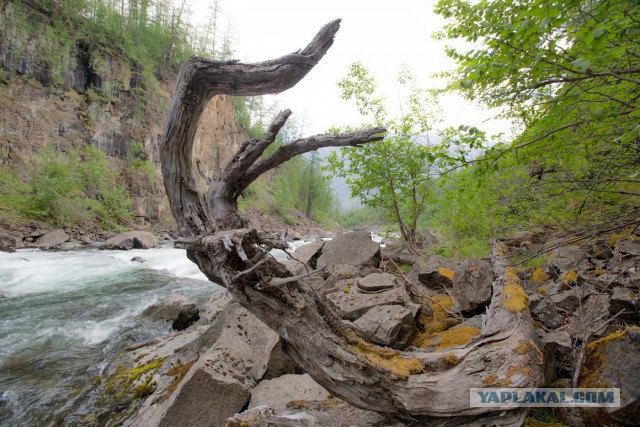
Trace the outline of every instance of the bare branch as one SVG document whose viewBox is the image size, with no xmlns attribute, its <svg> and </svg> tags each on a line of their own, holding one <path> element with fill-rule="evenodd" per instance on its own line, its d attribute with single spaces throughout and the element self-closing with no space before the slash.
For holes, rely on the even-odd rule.
<svg viewBox="0 0 640 427">
<path fill-rule="evenodd" d="M 331 134 L 317 135 L 297 140 L 280 147 L 277 151 L 267 158 L 257 162 L 247 170 L 239 182 L 236 191 L 236 197 L 252 182 L 265 172 L 278 166 L 296 156 L 325 147 L 339 147 L 358 146 L 362 144 L 378 141 L 383 139 L 382 133 L 387 130 L 381 127 L 377 127 L 354 132 L 335 135 Z"/>
</svg>

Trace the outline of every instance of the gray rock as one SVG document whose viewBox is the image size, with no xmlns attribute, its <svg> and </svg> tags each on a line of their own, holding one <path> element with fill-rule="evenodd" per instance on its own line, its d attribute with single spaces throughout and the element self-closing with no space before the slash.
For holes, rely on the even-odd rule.
<svg viewBox="0 0 640 427">
<path fill-rule="evenodd" d="M 304 240 L 304 238 L 302 234 L 296 231 L 290 230 L 288 230 L 286 236 L 287 240 L 295 241 L 296 240 Z"/>
<path fill-rule="evenodd" d="M 158 239 L 151 233 L 143 231 L 129 231 L 131 232 L 122 233 L 106 241 L 101 247 L 101 249 L 119 250 L 142 249 L 148 249 L 157 247 L 159 244 Z"/>
<path fill-rule="evenodd" d="M 547 254 L 547 258 L 549 265 L 562 272 L 579 269 L 584 264 L 585 258 L 585 253 L 582 247 L 575 245 L 566 245 L 553 250 Z"/>
<path fill-rule="evenodd" d="M 544 371 L 546 384 L 553 383 L 556 379 L 560 378 L 560 366 L 563 365 L 565 360 L 572 350 L 572 344 L 571 337 L 567 331 L 553 331 L 544 335 L 541 340 L 541 344 L 544 364 Z"/>
<path fill-rule="evenodd" d="M 355 327 L 361 331 L 368 339 L 376 343 L 399 349 L 406 347 L 411 341 L 417 332 L 417 328 L 414 318 L 413 312 L 409 309 L 399 305 L 386 305 L 372 308 L 354 322 Z"/>
<path fill-rule="evenodd" d="M 598 240 L 593 243 L 592 248 L 593 257 L 599 260 L 607 260 L 613 257 L 614 253 L 613 249 L 607 244 L 605 240 Z"/>
<path fill-rule="evenodd" d="M 298 247 L 287 260 L 282 263 L 294 274 L 304 273 L 307 267 L 314 269 L 316 266 L 316 262 L 325 243 L 324 241 L 317 241 Z"/>
<path fill-rule="evenodd" d="M 617 255 L 630 256 L 640 256 L 640 240 L 636 240 L 620 239 L 617 243 L 615 248 L 615 252 Z"/>
<path fill-rule="evenodd" d="M 275 379 L 262 381 L 259 385 L 252 390 L 249 409 L 262 405 L 266 405 L 275 408 L 286 408 L 288 403 L 294 401 L 323 401 L 331 397 L 330 393 L 312 379 L 308 374 L 296 375 L 287 374 Z"/>
<path fill-rule="evenodd" d="M 145 262 L 144 258 L 143 258 L 139 256 L 134 256 L 130 261 L 134 262 L 143 263 Z"/>
<path fill-rule="evenodd" d="M 251 396 L 250 389 L 236 382 L 221 380 L 203 369 L 198 369 L 180 391 L 159 424 L 160 427 L 171 427 L 186 425 L 193 427 L 220 426 L 224 425 L 227 418 L 238 412 L 244 407 Z"/>
<path fill-rule="evenodd" d="M 182 308 L 177 317 L 172 324 L 172 329 L 177 331 L 181 331 L 186 329 L 196 322 L 200 319 L 199 310 L 195 304 L 188 304 Z"/>
<path fill-rule="evenodd" d="M 5 252 L 14 252 L 17 248 L 17 244 L 18 238 L 5 230 L 0 229 L 0 251 Z"/>
<path fill-rule="evenodd" d="M 327 299 L 335 306 L 340 316 L 344 319 L 353 321 L 361 316 L 374 307 L 389 305 L 402 305 L 411 300 L 403 287 L 398 287 L 379 293 L 368 294 L 360 292 L 355 285 L 355 280 L 344 280 L 345 286 L 341 289 L 327 295 Z M 352 282 L 351 286 L 347 285 Z"/>
<path fill-rule="evenodd" d="M 159 302 L 148 307 L 141 314 L 158 320 L 168 320 L 173 321 L 177 319 L 180 312 L 186 307 L 193 304 L 193 301 L 177 293 L 171 293 Z"/>
<path fill-rule="evenodd" d="M 55 249 L 66 250 L 71 250 L 80 247 L 80 244 L 77 242 L 65 242 L 61 244 Z"/>
<path fill-rule="evenodd" d="M 619 316 L 621 319 L 634 320 L 640 320 L 640 312 L 638 308 L 640 305 L 640 296 L 637 291 L 634 291 L 621 287 L 614 288 L 611 296 L 609 309 L 611 315 L 617 315 L 622 309 L 625 312 Z"/>
<path fill-rule="evenodd" d="M 379 266 L 381 256 L 379 244 L 371 240 L 370 232 L 363 231 L 361 232 L 355 232 L 339 234 L 332 240 L 325 243 L 320 257 L 317 262 L 317 268 L 330 267 L 342 264 Z"/>
<path fill-rule="evenodd" d="M 39 237 L 35 241 L 35 246 L 39 248 L 47 250 L 55 248 L 69 240 L 69 236 L 62 230 L 58 229 L 47 233 Z"/>
<path fill-rule="evenodd" d="M 633 339 L 633 329 L 629 328 L 623 332 L 614 334 L 608 339 L 602 339 L 591 344 L 584 364 L 582 368 L 582 378 L 588 376 L 590 379 L 588 384 L 581 383 L 579 386 L 620 388 L 621 404 L 620 408 L 605 408 L 609 415 L 614 419 L 624 424 L 635 423 L 640 419 L 640 375 L 638 375 L 638 366 L 640 366 L 640 340 Z M 605 409 L 601 409 L 606 416 Z"/>
<path fill-rule="evenodd" d="M 411 269 L 406 275 L 409 280 L 421 283 L 429 289 L 439 291 L 446 287 L 451 289 L 458 263 L 454 261 L 438 255 L 433 255 L 426 259 L 415 263 Z"/>
<path fill-rule="evenodd" d="M 493 271 L 490 263 L 482 260 L 472 259 L 462 262 L 454 276 L 453 285 L 453 296 L 462 311 L 474 311 L 483 308 L 490 302 L 492 294 Z"/>
<path fill-rule="evenodd" d="M 278 342 L 273 348 L 271 352 L 265 374 L 263 375 L 262 380 L 267 380 L 279 377 L 288 374 L 294 374 L 298 373 L 298 369 L 290 359 L 284 352 L 284 342 L 280 338 Z"/>
<path fill-rule="evenodd" d="M 590 334 L 595 337 L 601 336 L 606 332 L 605 321 L 609 318 L 610 304 L 610 298 L 608 294 L 604 293 L 589 295 L 587 299 L 579 305 L 569 319 L 566 330 L 575 340 L 584 340 L 586 334 Z"/>
<path fill-rule="evenodd" d="M 362 278 L 357 280 L 357 286 L 361 291 L 366 292 L 375 292 L 383 290 L 391 289 L 398 286 L 398 281 L 397 277 L 391 274 L 387 273 L 374 273 Z"/>
<path fill-rule="evenodd" d="M 141 360 L 137 363 L 145 363 L 152 357 L 167 357 L 164 363 L 173 366 L 180 366 L 190 361 L 194 363 L 172 393 L 168 391 L 177 378 L 162 370 L 154 379 L 158 385 L 153 395 L 146 399 L 141 409 L 131 422 L 131 426 L 148 427 L 177 425 L 212 426 L 224 425 L 224 420 L 244 408 L 249 400 L 251 390 L 264 376 L 270 363 L 270 358 L 279 339 L 278 335 L 237 303 L 228 303 L 228 297 L 223 295 L 206 304 L 207 314 L 212 319 L 210 325 L 197 325 L 182 332 L 175 333 L 153 348 L 140 348 L 130 356 Z"/>
<path fill-rule="evenodd" d="M 550 297 L 551 301 L 561 307 L 566 309 L 570 311 L 574 311 L 579 305 L 581 300 L 585 299 L 592 291 L 591 287 L 585 285 L 583 286 L 576 286 L 568 290 L 560 292 Z"/>
<path fill-rule="evenodd" d="M 557 305 L 549 300 L 548 298 L 544 298 L 538 302 L 535 307 L 532 307 L 531 310 L 532 314 L 541 321 L 548 327 L 551 329 L 556 329 L 564 324 L 564 318 L 560 312 Z"/>
<path fill-rule="evenodd" d="M 439 242 L 438 238 L 427 230 L 421 230 L 416 233 L 415 243 L 417 247 L 422 248 L 427 248 L 431 246 L 437 245 Z"/>
</svg>

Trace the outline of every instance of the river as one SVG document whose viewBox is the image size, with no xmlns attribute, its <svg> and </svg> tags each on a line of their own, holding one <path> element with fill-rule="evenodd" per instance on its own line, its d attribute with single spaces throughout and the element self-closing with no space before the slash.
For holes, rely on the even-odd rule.
<svg viewBox="0 0 640 427">
<path fill-rule="evenodd" d="M 92 249 L 53 252 L 25 249 L 12 253 L 0 253 L 0 376 L 0 426 L 68 425 L 95 409 L 97 381 L 107 363 L 126 346 L 170 331 L 169 323 L 146 318 L 140 315 L 145 308 L 171 292 L 178 292 L 201 304 L 220 288 L 207 280 L 197 267 L 186 258 L 185 251 L 168 246 L 153 250 L 103 251 Z M 143 257 L 144 263 L 130 261 L 133 256 Z"/>
</svg>

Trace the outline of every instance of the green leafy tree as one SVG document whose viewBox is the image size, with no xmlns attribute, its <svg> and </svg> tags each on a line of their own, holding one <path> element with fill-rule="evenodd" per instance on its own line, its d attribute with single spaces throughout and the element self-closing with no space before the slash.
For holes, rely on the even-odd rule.
<svg viewBox="0 0 640 427">
<path fill-rule="evenodd" d="M 613 194 L 638 197 L 637 175 L 640 146 L 640 3 L 634 0 L 607 1 L 603 0 L 586 1 L 570 0 L 543 1 L 489 0 L 476 1 L 454 0 L 440 0 L 435 10 L 450 21 L 439 37 L 465 42 L 448 49 L 448 53 L 458 64 L 457 69 L 447 74 L 451 80 L 450 89 L 459 91 L 468 98 L 502 109 L 504 115 L 520 126 L 520 134 L 511 146 L 497 146 L 487 153 L 487 158 L 496 158 L 515 148 L 520 162 L 537 165 L 533 174 L 540 180 L 544 174 L 553 172 L 557 196 L 566 198 L 567 193 L 580 194 L 583 200 L 576 205 L 579 212 L 589 202 L 606 206 Z"/>
<path fill-rule="evenodd" d="M 446 151 L 442 145 L 430 144 L 428 134 L 435 122 L 437 102 L 434 94 L 418 88 L 408 72 L 402 71 L 397 81 L 400 87 L 409 89 L 407 100 L 401 107 L 402 113 L 398 118 L 391 117 L 384 105 L 384 99 L 376 94 L 376 81 L 361 63 L 357 62 L 352 65 L 348 74 L 338 85 L 342 89 L 342 99 L 354 101 L 359 112 L 372 124 L 387 127 L 388 133 L 384 140 L 357 148 L 343 149 L 339 152 L 335 151 L 329 156 L 327 170 L 345 178 L 351 190 L 352 197 L 358 197 L 365 206 L 375 207 L 383 211 L 385 217 L 396 224 L 407 248 L 416 253 L 415 242 L 418 220 L 425 207 L 432 189 L 431 182 L 437 170 L 435 163 L 439 154 Z"/>
</svg>

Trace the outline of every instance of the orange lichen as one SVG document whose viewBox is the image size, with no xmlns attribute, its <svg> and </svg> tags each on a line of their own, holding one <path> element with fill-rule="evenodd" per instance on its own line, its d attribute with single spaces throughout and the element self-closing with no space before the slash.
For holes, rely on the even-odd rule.
<svg viewBox="0 0 640 427">
<path fill-rule="evenodd" d="M 454 279 L 455 272 L 452 270 L 445 267 L 440 266 L 438 269 L 438 272 L 442 275 L 446 277 L 450 280 L 453 281 Z"/>
<path fill-rule="evenodd" d="M 491 376 L 488 376 L 482 380 L 482 383 L 486 385 L 492 385 L 496 383 L 497 381 L 497 376 L 493 375 L 489 375 Z"/>
<path fill-rule="evenodd" d="M 456 366 L 460 363 L 460 359 L 453 353 L 448 353 L 443 359 L 444 363 L 451 367 Z"/>
<path fill-rule="evenodd" d="M 420 360 L 414 357 L 407 357 L 402 355 L 397 351 L 392 349 L 379 347 L 369 343 L 357 337 L 355 333 L 349 332 L 346 338 L 352 350 L 357 354 L 363 356 L 372 367 L 384 370 L 390 373 L 394 378 L 401 379 L 406 379 L 412 374 L 424 372 L 424 366 Z"/>
<path fill-rule="evenodd" d="M 562 282 L 566 285 L 572 285 L 577 283 L 577 275 L 576 271 L 572 270 L 571 270 L 566 273 L 566 274 Z"/>
<path fill-rule="evenodd" d="M 538 266 L 533 272 L 531 276 L 531 281 L 537 283 L 544 283 L 548 280 L 548 276 L 544 270 L 542 266 Z"/>
<path fill-rule="evenodd" d="M 504 280 L 505 284 L 501 294 L 503 306 L 510 311 L 519 312 L 524 311 L 528 306 L 528 296 L 526 292 L 520 284 L 520 279 L 514 271 L 508 270 L 505 275 Z"/>
<path fill-rule="evenodd" d="M 176 377 L 175 378 L 171 385 L 167 389 L 167 394 L 163 395 L 161 400 L 166 400 L 173 393 L 184 378 L 195 362 L 195 360 L 188 363 L 171 368 L 167 371 L 167 375 Z"/>
<path fill-rule="evenodd" d="M 463 325 L 455 328 L 433 334 L 431 336 L 424 340 L 422 347 L 427 347 L 435 343 L 436 350 L 439 350 L 464 345 L 468 344 L 470 342 L 476 337 L 480 335 L 480 330 L 476 327 Z"/>
</svg>

